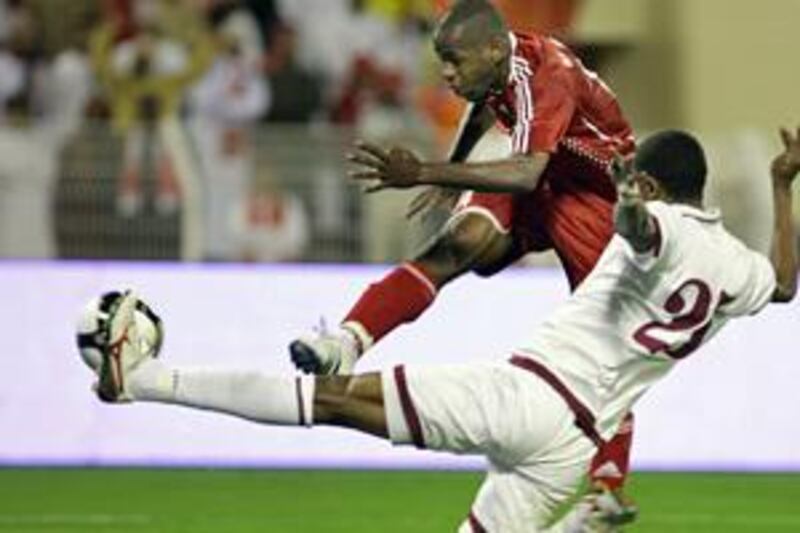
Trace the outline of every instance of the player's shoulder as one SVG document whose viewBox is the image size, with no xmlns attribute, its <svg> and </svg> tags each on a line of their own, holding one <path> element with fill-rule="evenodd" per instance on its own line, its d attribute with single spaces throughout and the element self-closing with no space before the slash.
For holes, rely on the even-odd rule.
<svg viewBox="0 0 800 533">
<path fill-rule="evenodd" d="M 692 255 L 702 256 L 707 258 L 712 257 L 722 260 L 750 253 L 750 249 L 726 228 L 722 220 L 721 212 L 715 208 L 701 208 L 678 203 L 648 202 L 647 207 L 649 212 L 657 224 L 661 240 L 668 246 L 673 248 L 678 247 L 692 250 Z"/>
<path fill-rule="evenodd" d="M 510 33 L 516 45 L 517 52 L 523 54 L 527 54 L 534 57 L 539 57 L 556 52 L 566 53 L 572 55 L 574 54 L 573 50 L 565 43 L 554 36 L 533 31 L 515 31 Z"/>
<path fill-rule="evenodd" d="M 567 46 L 555 39 L 545 34 L 530 31 L 524 32 L 515 31 L 511 33 L 515 57 L 525 59 L 535 67 L 546 62 L 559 49 L 568 50 Z"/>
<path fill-rule="evenodd" d="M 546 77 L 548 83 L 541 88 L 560 90 L 556 87 L 566 85 L 570 87 L 579 71 L 575 68 L 579 63 L 575 55 L 567 46 L 556 39 L 544 34 L 525 32 L 515 32 L 511 34 L 514 39 L 514 61 L 526 67 L 539 78 Z"/>
<path fill-rule="evenodd" d="M 703 233 L 705 228 L 695 223 L 698 218 L 710 216 L 701 210 L 682 204 L 659 201 L 649 201 L 646 206 L 656 232 L 659 250 L 663 253 L 680 245 L 678 241 L 685 243 Z"/>
<path fill-rule="evenodd" d="M 714 208 L 706 209 L 686 204 L 666 202 L 659 200 L 647 202 L 647 208 L 650 214 L 658 218 L 666 218 L 671 219 L 677 222 L 691 223 L 695 222 L 710 226 L 718 226 L 721 222 L 721 214 L 719 210 Z"/>
</svg>

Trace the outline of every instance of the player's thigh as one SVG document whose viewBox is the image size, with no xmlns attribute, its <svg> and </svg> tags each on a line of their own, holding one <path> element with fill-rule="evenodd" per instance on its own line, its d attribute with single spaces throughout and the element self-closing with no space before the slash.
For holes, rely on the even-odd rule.
<svg viewBox="0 0 800 533">
<path fill-rule="evenodd" d="M 512 237 L 482 212 L 463 212 L 452 217 L 432 242 L 415 258 L 415 262 L 420 263 L 439 286 L 466 272 L 478 270 L 497 263 L 504 258 L 512 243 Z"/>
<path fill-rule="evenodd" d="M 482 261 L 476 262 L 472 270 L 478 275 L 486 277 L 494 275 L 530 252 L 549 250 L 553 246 L 546 230 L 546 196 L 541 190 L 532 193 L 518 194 L 478 193 L 466 192 L 454 210 L 449 224 L 455 224 L 463 217 L 481 217 L 492 224 L 498 232 L 505 236 L 505 244 L 504 248 L 496 247 L 492 253 L 485 254 Z"/>
<path fill-rule="evenodd" d="M 571 450 L 562 450 L 562 460 L 543 459 L 513 468 L 492 464 L 470 509 L 468 523 L 472 521 L 472 528 L 465 531 L 499 531 L 512 533 L 523 532 L 549 531 L 557 517 L 579 489 L 585 476 L 592 445 L 585 437 L 583 442 L 575 441 L 576 446 Z"/>
<path fill-rule="evenodd" d="M 400 366 L 382 373 L 383 394 L 389 434 L 393 442 L 400 444 L 414 444 L 419 447 L 465 454 L 483 454 L 499 464 L 513 465 L 526 460 L 539 450 L 544 449 L 563 428 L 571 423 L 572 415 L 562 400 L 546 383 L 531 379 L 528 375 L 505 362 L 439 366 Z"/>
<path fill-rule="evenodd" d="M 522 532 L 545 531 L 557 531 L 556 519 L 561 516 L 582 485 L 596 447 L 584 434 L 577 429 L 571 419 L 547 445 L 524 460 L 512 465 L 491 461 L 488 473 L 476 496 L 469 513 L 470 520 L 479 524 L 485 531 Z"/>
</svg>

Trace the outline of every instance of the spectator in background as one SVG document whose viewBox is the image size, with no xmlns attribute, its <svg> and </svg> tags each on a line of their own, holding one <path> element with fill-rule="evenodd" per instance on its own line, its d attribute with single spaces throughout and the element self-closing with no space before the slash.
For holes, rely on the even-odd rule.
<svg viewBox="0 0 800 533">
<path fill-rule="evenodd" d="M 77 47 L 64 50 L 49 58 L 40 53 L 38 44 L 42 41 L 39 22 L 25 2 L 14 1 L 6 5 L 2 43 L 5 47 L 0 52 L 0 257 L 48 258 L 55 255 L 54 228 L 52 221 L 52 191 L 57 174 L 59 158 L 64 145 L 80 126 L 90 89 L 90 70 L 84 52 Z M 10 108 L 12 118 L 2 121 L 3 108 Z"/>
<path fill-rule="evenodd" d="M 375 11 L 369 3 L 362 0 L 281 0 L 281 14 L 297 33 L 297 59 L 300 66 L 307 71 L 318 73 L 324 81 L 323 96 L 328 115 L 334 122 L 353 127 L 357 134 L 392 142 L 407 141 L 395 137 L 400 132 L 422 141 L 418 147 L 424 150 L 427 133 L 420 131 L 422 123 L 414 107 L 414 89 L 418 80 L 425 44 L 420 33 L 419 20 L 404 9 L 389 17 L 382 11 Z M 418 238 L 395 230 L 401 228 L 407 198 L 404 192 L 388 195 L 376 195 L 358 200 L 365 203 L 361 210 L 365 235 L 364 259 L 387 261 L 405 254 Z M 342 192 L 346 186 L 338 168 L 320 168 L 314 179 L 313 198 L 345 196 L 330 192 L 335 189 Z M 318 224 L 314 228 L 320 232 L 334 232 L 334 216 L 324 229 Z"/>
<path fill-rule="evenodd" d="M 246 261 L 274 262 L 283 261 L 298 261 L 302 259 L 310 238 L 309 222 L 304 205 L 296 195 L 280 189 L 268 178 L 266 183 L 255 184 L 248 197 L 248 201 L 236 215 L 236 227 L 242 247 L 242 259 Z"/>
<path fill-rule="evenodd" d="M 4 19 L 3 25 L 4 37 L 0 42 L 0 53 L 3 53 L 4 71 L 12 78 L 4 82 L 5 90 L 4 106 L 6 115 L 16 115 L 19 119 L 35 112 L 31 98 L 34 84 L 41 58 L 39 46 L 41 31 L 35 15 L 28 3 L 23 0 L 5 0 L 3 13 Z"/>
<path fill-rule="evenodd" d="M 260 34 L 255 18 L 236 0 L 213 0 L 205 3 L 206 15 L 212 26 L 219 51 L 213 65 L 192 91 L 191 103 L 193 112 L 192 131 L 197 145 L 204 187 L 204 257 L 213 260 L 237 260 L 243 256 L 243 245 L 236 231 L 236 218 L 245 208 L 255 169 L 255 152 L 253 144 L 253 127 L 268 109 L 270 102 L 269 87 L 261 72 L 264 53 Z"/>
<path fill-rule="evenodd" d="M 314 0 L 282 0 L 280 4 L 281 12 L 288 23 L 297 30 L 299 47 L 297 56 L 300 64 L 307 69 L 322 75 L 326 82 L 325 97 L 333 109 L 338 121 L 355 121 L 351 110 L 342 108 L 355 104 L 360 109 L 362 100 L 368 100 L 373 92 L 363 84 L 366 79 L 379 84 L 382 89 L 390 88 L 405 105 L 409 102 L 410 91 L 418 77 L 420 53 L 424 46 L 417 24 L 408 24 L 409 16 L 391 20 L 370 10 L 364 0 L 328 0 L 321 2 Z M 352 91 L 359 94 L 355 97 L 351 96 Z M 307 15 L 311 12 L 315 13 L 313 17 Z M 325 25 L 318 24 L 324 19 Z"/>
<path fill-rule="evenodd" d="M 0 127 L 4 124 L 8 103 L 19 96 L 25 85 L 25 68 L 23 62 L 16 55 L 5 49 L 0 45 Z"/>
<path fill-rule="evenodd" d="M 271 46 L 266 61 L 265 69 L 269 76 L 273 97 L 273 103 L 267 117 L 270 122 L 293 123 L 308 122 L 320 114 L 323 105 L 322 82 L 319 76 L 301 66 L 296 59 L 297 37 L 296 31 L 289 25 L 280 25 L 274 29 Z"/>
<path fill-rule="evenodd" d="M 102 19 L 103 3 L 111 0 L 70 0 L 66 1 L 50 0 L 24 0 L 34 15 L 40 30 L 38 38 L 38 47 L 46 57 L 53 57 L 66 49 L 85 48 L 91 32 L 99 23 Z"/>
<path fill-rule="evenodd" d="M 265 49 L 271 49 L 273 42 L 273 38 L 277 29 L 282 23 L 282 19 L 279 12 L 278 6 L 275 0 L 243 0 L 243 3 L 254 16 L 262 35 L 262 38 Z"/>
<path fill-rule="evenodd" d="M 170 214 L 177 210 L 179 189 L 175 166 L 175 148 L 167 143 L 166 128 L 178 119 L 178 112 L 186 90 L 206 69 L 213 58 L 214 46 L 197 15 L 174 4 L 148 0 L 139 0 L 135 3 L 116 2 L 110 20 L 95 31 L 92 37 L 92 56 L 94 67 L 110 101 L 114 128 L 123 139 L 124 152 L 117 204 L 120 213 L 131 217 L 141 210 L 143 204 L 141 182 L 143 173 L 151 161 L 155 161 L 157 182 L 156 207 L 160 213 Z"/>
<path fill-rule="evenodd" d="M 348 62 L 346 73 L 335 95 L 336 99 L 333 110 L 334 122 L 356 124 L 361 114 L 369 112 L 371 106 L 408 107 L 413 101 L 413 90 L 420 78 L 423 41 L 413 12 L 405 12 L 397 19 L 388 19 L 368 10 L 366 0 L 352 0 L 349 24 L 350 30 L 346 42 L 351 43 L 350 48 L 345 47 L 345 56 Z"/>
<path fill-rule="evenodd" d="M 264 35 L 254 14 L 247 8 L 242 0 L 195 0 L 205 18 L 207 23 L 217 38 L 222 41 L 222 55 L 229 57 L 233 54 L 241 58 L 246 65 L 253 66 L 260 65 L 264 52 Z"/>
<path fill-rule="evenodd" d="M 433 8 L 431 0 L 365 0 L 367 8 L 371 11 L 393 20 L 405 20 L 412 18 L 421 21 L 430 19 L 433 15 Z"/>
<path fill-rule="evenodd" d="M 8 32 L 8 15 L 6 9 L 5 0 L 1 0 L 0 3 L 0 43 L 4 42 Z"/>
</svg>

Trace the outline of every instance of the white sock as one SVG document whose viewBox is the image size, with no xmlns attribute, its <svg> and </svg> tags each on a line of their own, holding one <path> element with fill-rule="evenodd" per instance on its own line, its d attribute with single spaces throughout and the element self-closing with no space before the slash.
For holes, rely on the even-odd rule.
<svg viewBox="0 0 800 533">
<path fill-rule="evenodd" d="M 340 327 L 342 333 L 352 341 L 354 351 L 356 355 L 356 359 L 371 348 L 374 344 L 374 339 L 363 325 L 355 321 L 348 321 L 341 324 Z"/>
<path fill-rule="evenodd" d="M 313 376 L 273 376 L 250 370 L 227 370 L 171 368 L 156 359 L 145 362 L 129 375 L 128 389 L 135 400 L 175 404 L 230 414 L 258 422 L 282 425 L 312 425 L 315 380 Z"/>
</svg>

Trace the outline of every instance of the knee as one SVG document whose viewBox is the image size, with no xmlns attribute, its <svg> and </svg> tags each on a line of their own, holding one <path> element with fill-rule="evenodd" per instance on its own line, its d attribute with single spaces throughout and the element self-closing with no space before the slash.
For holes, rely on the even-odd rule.
<svg viewBox="0 0 800 533">
<path fill-rule="evenodd" d="M 332 422 L 341 415 L 349 399 L 352 395 L 354 376 L 338 375 L 332 376 L 321 376 L 317 378 L 314 396 L 314 403 L 315 419 L 319 421 L 325 421 Z"/>
<path fill-rule="evenodd" d="M 499 231 L 491 221 L 484 216 L 468 216 L 448 229 L 448 241 L 453 254 L 462 264 L 466 270 L 470 270 L 479 276 L 486 277 L 493 275 L 500 269 L 496 267 L 503 258 L 510 245 L 510 236 Z"/>
<path fill-rule="evenodd" d="M 450 252 L 454 256 L 470 262 L 479 256 L 497 237 L 499 233 L 490 220 L 482 216 L 468 215 L 448 227 L 445 236 Z"/>
<path fill-rule="evenodd" d="M 317 377 L 313 406 L 315 422 L 343 426 L 352 426 L 354 419 L 365 407 L 369 407 L 374 403 L 381 403 L 381 390 L 379 374 L 366 374 L 362 375 L 342 375 Z"/>
</svg>

